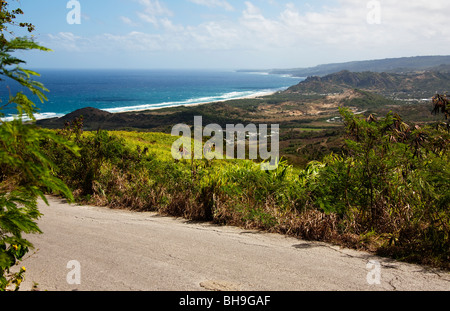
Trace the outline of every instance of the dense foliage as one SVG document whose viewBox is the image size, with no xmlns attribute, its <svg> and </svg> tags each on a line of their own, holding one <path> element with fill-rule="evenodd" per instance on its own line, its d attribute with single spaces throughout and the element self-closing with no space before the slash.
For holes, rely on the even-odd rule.
<svg viewBox="0 0 450 311">
<path fill-rule="evenodd" d="M 83 117 L 75 119 L 62 129 L 55 131 L 37 128 L 34 124 L 35 104 L 21 92 L 2 102 L 0 113 L 0 291 L 14 285 L 17 290 L 25 274 L 25 267 L 12 274 L 11 270 L 33 246 L 23 237 L 23 233 L 39 233 L 37 198 L 45 199 L 44 193 L 61 194 L 72 200 L 74 195 L 79 201 L 116 208 L 128 208 L 138 211 L 155 211 L 165 214 L 271 231 L 353 247 L 366 249 L 401 259 L 450 268 L 450 189 L 449 145 L 450 141 L 448 97 L 439 94 L 433 98 L 434 112 L 445 115 L 445 121 L 434 125 L 422 125 L 406 124 L 398 114 L 389 113 L 383 118 L 353 114 L 350 110 L 341 109 L 341 117 L 345 125 L 346 139 L 342 151 L 308 163 L 304 169 L 297 169 L 282 161 L 276 171 L 262 171 L 255 162 L 244 160 L 173 160 L 170 147 L 176 138 L 159 133 L 115 132 L 111 131 L 83 132 Z M 13 22 L 21 10 L 8 10 L 7 2 L 1 1 L 0 73 L 5 81 L 21 83 L 43 102 L 45 87 L 32 79 L 37 73 L 19 67 L 25 62 L 13 56 L 15 51 L 46 50 L 27 37 L 15 37 L 8 26 L 16 26 L 32 32 L 34 25 Z M 381 97 L 358 91 L 365 96 L 353 100 L 350 104 L 365 108 L 385 104 Z M 3 108 L 16 106 L 18 116 L 12 121 L 3 121 Z M 239 113 L 231 111 L 223 122 L 242 121 Z M 257 111 L 254 100 L 241 101 L 244 108 Z M 196 110 L 180 114 L 181 120 L 192 120 Z M 310 154 L 314 151 L 307 146 L 302 151 Z M 209 115 L 204 115 L 206 124 Z"/>
<path fill-rule="evenodd" d="M 37 206 L 37 201 L 39 197 L 46 201 L 44 194 L 48 190 L 73 198 L 70 190 L 51 171 L 56 167 L 44 154 L 40 146 L 42 141 L 52 141 L 76 152 L 74 145 L 61 139 L 58 135 L 38 128 L 33 125 L 35 109 L 34 103 L 24 93 L 17 93 L 1 104 L 0 109 L 0 291 L 8 289 L 12 286 L 17 290 L 24 277 L 25 267 L 14 273 L 11 268 L 18 264 L 33 245 L 22 234 L 41 233 L 36 221 L 41 215 Z M 48 50 L 36 43 L 29 37 L 15 37 L 9 26 L 24 28 L 29 32 L 33 31 L 34 26 L 28 23 L 18 23 L 14 22 L 16 15 L 24 13 L 19 9 L 9 11 L 7 1 L 0 1 L 0 81 L 5 82 L 4 86 L 10 83 L 18 83 L 28 89 L 42 101 L 46 99 L 44 86 L 31 78 L 38 73 L 19 67 L 25 62 L 13 55 L 16 51 L 39 50 Z M 5 121 L 2 111 L 7 107 L 15 107 L 18 115 L 11 121 Z"/>
<path fill-rule="evenodd" d="M 321 161 L 311 161 L 303 171 L 290 166 L 282 161 L 276 171 L 261 171 L 257 164 L 248 160 L 177 161 L 172 158 L 170 150 L 175 137 L 163 134 L 130 132 L 82 132 L 82 119 L 77 119 L 58 132 L 61 136 L 74 141 L 81 147 L 82 157 L 76 158 L 53 143 L 46 142 L 45 148 L 59 169 L 54 172 L 69 185 L 79 199 L 86 202 L 120 208 L 129 208 L 140 211 L 152 211 L 199 220 L 208 220 L 223 224 L 230 224 L 289 234 L 303 238 L 321 240 L 374 251 L 399 258 L 448 268 L 450 243 L 449 235 L 450 221 L 449 209 L 450 193 L 448 186 L 450 180 L 449 155 L 450 134 L 446 127 L 426 125 L 421 127 L 403 122 L 400 116 L 390 113 L 383 118 L 377 118 L 372 115 L 366 118 L 342 108 L 341 113 L 348 134 L 343 153 L 328 155 Z"/>
</svg>

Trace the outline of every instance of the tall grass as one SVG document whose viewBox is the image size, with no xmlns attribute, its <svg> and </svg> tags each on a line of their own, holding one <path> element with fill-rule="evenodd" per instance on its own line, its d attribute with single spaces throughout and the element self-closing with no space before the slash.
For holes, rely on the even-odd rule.
<svg viewBox="0 0 450 311">
<path fill-rule="evenodd" d="M 143 211 L 153 211 L 168 215 L 287 234 L 305 239 L 319 240 L 372 251 L 402 259 L 449 268 L 449 229 L 450 225 L 449 208 L 450 196 L 448 188 L 450 177 L 448 150 L 449 133 L 429 127 L 412 130 L 396 116 L 390 115 L 383 119 L 365 119 L 342 110 L 348 131 L 347 154 L 326 156 L 322 161 L 311 161 L 304 170 L 299 170 L 282 161 L 275 171 L 262 171 L 257 163 L 247 160 L 173 160 L 170 149 L 176 137 L 158 133 L 116 132 L 103 131 L 83 133 L 76 123 L 58 133 L 81 145 L 81 157 L 76 157 L 45 141 L 46 149 L 58 168 L 54 173 L 70 186 L 78 200 L 92 204 Z"/>
</svg>

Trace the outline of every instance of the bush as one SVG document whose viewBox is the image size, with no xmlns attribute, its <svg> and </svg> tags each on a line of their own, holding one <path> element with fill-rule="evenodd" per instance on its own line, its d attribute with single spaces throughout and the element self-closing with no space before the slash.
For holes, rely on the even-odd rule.
<svg viewBox="0 0 450 311">
<path fill-rule="evenodd" d="M 345 150 L 341 155 L 328 155 L 320 162 L 310 162 L 304 170 L 296 170 L 283 160 L 275 171 L 262 171 L 257 163 L 246 160 L 187 160 L 175 161 L 170 154 L 171 139 L 169 135 L 127 132 L 106 132 L 82 133 L 72 126 L 72 131 L 63 131 L 58 134 L 78 142 L 85 159 L 74 157 L 53 143 L 45 148 L 61 168 L 57 175 L 67 182 L 78 197 L 86 202 L 142 211 L 157 211 L 164 214 L 195 220 L 203 220 L 288 234 L 307 239 L 314 239 L 378 251 L 393 256 L 417 260 L 417 251 L 424 255 L 422 260 L 431 258 L 441 265 L 448 261 L 449 237 L 449 216 L 448 209 L 450 197 L 448 187 L 450 176 L 448 162 L 449 134 L 445 128 L 428 126 L 421 127 L 405 124 L 399 116 L 391 113 L 380 119 L 370 116 L 366 118 L 341 110 L 347 131 Z M 91 170 L 95 172 L 89 176 L 76 172 Z"/>
<path fill-rule="evenodd" d="M 423 128 L 407 126 L 398 115 L 388 114 L 384 119 L 377 119 L 370 115 L 367 119 L 352 114 L 347 110 L 342 110 L 349 138 L 346 142 L 348 156 L 338 156 L 334 155 L 326 157 L 321 165 L 316 165 L 314 173 L 304 173 L 303 179 L 313 207 L 329 214 L 337 214 L 346 226 L 345 231 L 362 235 L 372 232 L 387 239 L 381 251 L 397 249 L 405 259 L 417 257 L 416 253 L 427 254 L 424 258 L 439 257 L 441 263 L 448 259 L 450 246 L 449 231 L 450 225 L 449 203 L 450 191 L 447 186 L 450 182 L 450 173 L 448 152 L 449 134 L 446 130 L 429 126 Z"/>
<path fill-rule="evenodd" d="M 53 133 L 36 128 L 33 124 L 35 120 L 34 115 L 36 111 L 34 103 L 25 95 L 20 92 L 9 98 L 0 108 L 0 291 L 8 290 L 13 284 L 18 291 L 26 269 L 22 268 L 18 273 L 11 273 L 10 269 L 19 262 L 32 246 L 30 242 L 24 238 L 22 234 L 41 233 L 36 221 L 41 215 L 37 207 L 37 198 L 47 201 L 44 195 L 46 191 L 54 192 L 64 195 L 70 200 L 72 195 L 68 187 L 51 173 L 55 168 L 54 163 L 45 155 L 40 145 L 42 140 L 52 141 L 76 155 L 76 149 L 73 144 L 66 141 Z M 30 91 L 42 101 L 46 99 L 44 92 L 46 87 L 30 78 L 39 74 L 19 67 L 24 62 L 12 54 L 18 51 L 35 50 L 48 50 L 26 37 L 13 37 L 8 40 L 4 34 L 13 35 L 8 26 L 26 27 L 30 33 L 35 27 L 28 23 L 17 24 L 15 20 L 16 16 L 24 13 L 19 9 L 9 11 L 7 1 L 0 1 L 0 58 L 0 74 L 10 82 L 16 82 Z M 16 107 L 17 115 L 13 121 L 4 121 L 4 110 L 9 106 Z"/>
</svg>

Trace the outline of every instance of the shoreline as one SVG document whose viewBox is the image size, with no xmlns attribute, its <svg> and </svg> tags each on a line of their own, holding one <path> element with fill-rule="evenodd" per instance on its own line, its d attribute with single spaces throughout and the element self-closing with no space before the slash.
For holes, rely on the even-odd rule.
<svg viewBox="0 0 450 311">
<path fill-rule="evenodd" d="M 152 111 L 169 108 L 186 107 L 192 107 L 210 104 L 230 101 L 235 100 L 249 99 L 253 99 L 272 95 L 282 90 L 283 89 L 278 89 L 280 90 L 275 90 L 263 92 L 260 92 L 249 95 L 242 96 L 234 98 L 220 99 L 212 101 L 202 102 L 188 103 L 180 104 L 169 106 L 161 106 L 151 107 L 139 109 L 134 109 L 119 111 L 113 111 L 120 109 L 126 109 L 127 107 L 106 109 L 95 108 L 103 111 L 114 114 L 127 113 L 137 113 L 149 111 Z M 36 121 L 58 119 L 62 118 L 67 115 L 73 112 L 88 107 L 83 107 L 66 114 L 59 116 L 55 113 L 51 112 L 45 112 L 41 114 L 37 113 L 35 115 Z M 2 121 L 8 122 L 13 120 L 13 117 L 9 116 L 2 118 Z M 48 114 L 55 114 L 56 116 L 49 117 Z M 27 118 L 24 118 L 24 121 L 31 121 Z M 163 103 L 155 105 L 163 105 Z"/>
<path fill-rule="evenodd" d="M 109 110 L 115 109 L 117 108 L 108 109 L 104 109 L 106 110 L 100 109 L 101 110 L 106 111 L 114 114 L 123 113 L 143 112 L 169 108 L 186 107 L 191 107 L 204 105 L 209 104 L 224 102 L 235 100 L 250 99 L 254 99 L 266 96 L 269 96 L 274 94 L 278 92 L 279 91 L 268 91 L 266 92 L 261 92 L 256 94 L 250 95 L 234 98 L 224 99 L 212 101 L 205 102 L 191 103 L 176 105 L 171 106 L 155 107 L 146 108 L 140 109 L 136 109 L 123 111 L 113 112 Z M 116 109 L 120 109 L 122 108 L 118 108 Z"/>
</svg>

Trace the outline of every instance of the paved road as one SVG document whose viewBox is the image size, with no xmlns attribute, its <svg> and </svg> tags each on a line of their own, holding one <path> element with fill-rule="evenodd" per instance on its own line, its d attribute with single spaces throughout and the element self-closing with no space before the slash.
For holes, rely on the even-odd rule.
<svg viewBox="0 0 450 311">
<path fill-rule="evenodd" d="M 238 290 L 251 291 L 333 291 L 349 290 L 353 291 L 430 290 L 450 290 L 450 277 L 448 273 L 427 270 L 419 266 L 406 264 L 376 257 L 367 253 L 343 249 L 322 243 L 309 242 L 274 234 L 265 234 L 232 227 L 220 227 L 206 223 L 190 223 L 183 220 L 159 216 L 153 213 L 137 213 L 86 206 L 69 205 L 57 198 L 50 198 L 51 206 L 40 203 L 41 211 L 45 214 L 38 223 L 45 234 L 28 236 L 36 247 L 21 264 L 27 268 L 26 280 L 20 290 L 29 290 L 36 281 L 40 290 L 61 291 L 79 290 L 84 291 L 127 291 L 131 290 L 164 291 Z M 380 262 L 380 269 L 375 265 L 367 265 L 372 260 Z M 380 275 L 380 284 L 375 283 Z"/>
</svg>

